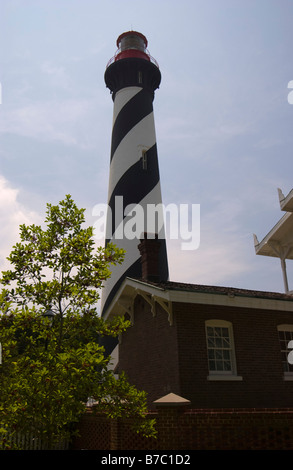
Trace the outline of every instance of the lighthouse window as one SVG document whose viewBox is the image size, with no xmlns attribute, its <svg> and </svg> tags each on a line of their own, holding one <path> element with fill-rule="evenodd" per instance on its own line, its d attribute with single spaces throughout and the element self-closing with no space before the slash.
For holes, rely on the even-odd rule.
<svg viewBox="0 0 293 470">
<path fill-rule="evenodd" d="M 147 151 L 145 150 L 143 151 L 142 152 L 142 166 L 143 170 L 147 170 Z"/>
<path fill-rule="evenodd" d="M 141 84 L 142 84 L 142 72 L 140 71 L 138 71 L 138 83 Z"/>
</svg>

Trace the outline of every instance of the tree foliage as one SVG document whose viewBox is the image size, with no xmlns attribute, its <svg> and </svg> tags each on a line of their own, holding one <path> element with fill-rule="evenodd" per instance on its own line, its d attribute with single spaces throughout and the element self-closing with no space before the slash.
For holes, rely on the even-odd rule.
<svg viewBox="0 0 293 470">
<path fill-rule="evenodd" d="M 7 446 L 11 446 L 11 435 L 30 434 L 46 443 L 47 448 L 52 448 L 56 443 L 72 435 L 72 426 L 85 411 L 87 401 L 90 397 L 97 403 L 98 409 L 106 412 L 109 417 L 131 417 L 136 419 L 137 430 L 147 435 L 154 435 L 154 422 L 145 419 L 146 405 L 146 395 L 130 385 L 123 374 L 117 380 L 108 368 L 110 357 L 105 357 L 103 348 L 99 344 L 99 338 L 104 335 L 118 337 L 130 324 L 120 316 L 109 322 L 104 321 L 96 311 L 102 284 L 110 275 L 110 265 L 123 262 L 124 252 L 111 244 L 104 248 L 95 246 L 93 227 L 81 228 L 84 221 L 84 209 L 78 209 L 69 195 L 56 206 L 47 203 L 46 227 L 20 225 L 20 242 L 14 246 L 8 259 L 13 267 L 2 273 L 1 282 L 3 286 L 0 301 L 2 314 L 0 318 L 0 341 L 2 345 L 2 362 L 0 374 L 0 436 Z M 54 314 L 53 321 L 44 314 L 49 311 Z"/>
</svg>

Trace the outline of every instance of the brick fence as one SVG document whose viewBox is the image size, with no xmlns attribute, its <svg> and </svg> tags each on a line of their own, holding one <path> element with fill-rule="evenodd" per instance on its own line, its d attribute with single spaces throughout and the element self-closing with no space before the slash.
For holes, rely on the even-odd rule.
<svg viewBox="0 0 293 470">
<path fill-rule="evenodd" d="M 156 419 L 157 438 L 145 438 L 132 430 L 130 421 L 121 419 L 113 420 L 107 419 L 103 414 L 96 414 L 89 410 L 83 417 L 79 424 L 79 436 L 74 440 L 73 449 L 102 450 L 293 450 L 293 408 L 287 409 L 189 409 L 186 400 L 169 402 L 157 400 L 156 410 L 148 413 L 149 418 Z"/>
</svg>

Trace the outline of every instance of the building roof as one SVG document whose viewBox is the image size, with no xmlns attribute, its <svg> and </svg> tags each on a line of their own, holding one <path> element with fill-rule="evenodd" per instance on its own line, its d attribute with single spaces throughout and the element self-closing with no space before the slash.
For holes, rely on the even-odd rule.
<svg viewBox="0 0 293 470">
<path fill-rule="evenodd" d="M 134 299 L 138 295 L 142 296 L 150 305 L 154 314 L 157 302 L 168 314 L 170 325 L 173 321 L 173 305 L 179 303 L 233 307 L 250 309 L 293 312 L 293 295 L 277 292 L 269 292 L 229 287 L 194 284 L 170 281 L 162 282 L 155 282 L 142 279 L 127 277 L 123 282 L 107 310 L 107 318 L 127 313 L 132 317 Z"/>
<path fill-rule="evenodd" d="M 163 290 L 171 290 L 175 291 L 200 293 L 219 294 L 235 296 L 251 297 L 260 298 L 272 299 L 287 300 L 293 301 L 293 295 L 277 292 L 262 291 L 238 288 L 233 287 L 217 286 L 176 282 L 172 281 L 156 282 L 140 279 L 133 279 L 133 280 L 159 288 Z"/>
</svg>

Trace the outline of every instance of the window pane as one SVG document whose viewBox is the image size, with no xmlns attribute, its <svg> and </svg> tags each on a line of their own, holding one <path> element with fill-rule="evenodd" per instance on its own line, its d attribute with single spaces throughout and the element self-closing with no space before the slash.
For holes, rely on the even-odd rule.
<svg viewBox="0 0 293 470">
<path fill-rule="evenodd" d="M 210 359 L 214 359 L 215 357 L 215 351 L 213 349 L 209 349 L 208 352 L 208 358 Z"/>
<path fill-rule="evenodd" d="M 230 348 L 230 342 L 229 338 L 223 338 L 223 347 L 226 348 Z"/>
<path fill-rule="evenodd" d="M 215 347 L 220 348 L 222 347 L 222 339 L 217 337 L 215 340 Z"/>
<path fill-rule="evenodd" d="M 223 351 L 221 350 L 215 350 L 215 356 L 216 360 L 222 360 L 223 358 Z"/>
<path fill-rule="evenodd" d="M 225 360 L 229 360 L 230 362 L 230 351 L 228 350 L 223 350 L 223 357 Z"/>
<path fill-rule="evenodd" d="M 218 371 L 222 371 L 224 370 L 223 363 L 224 362 L 218 361 L 216 362 L 217 368 Z"/>
</svg>

